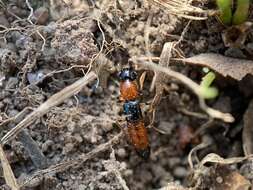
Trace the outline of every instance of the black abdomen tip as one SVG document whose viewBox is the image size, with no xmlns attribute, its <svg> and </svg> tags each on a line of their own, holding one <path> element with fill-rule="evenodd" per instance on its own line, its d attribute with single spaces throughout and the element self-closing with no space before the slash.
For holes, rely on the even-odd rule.
<svg viewBox="0 0 253 190">
<path fill-rule="evenodd" d="M 148 160 L 150 156 L 150 147 L 149 147 L 145 149 L 137 149 L 139 150 L 136 149 L 137 154 L 141 157 L 146 160 Z"/>
</svg>

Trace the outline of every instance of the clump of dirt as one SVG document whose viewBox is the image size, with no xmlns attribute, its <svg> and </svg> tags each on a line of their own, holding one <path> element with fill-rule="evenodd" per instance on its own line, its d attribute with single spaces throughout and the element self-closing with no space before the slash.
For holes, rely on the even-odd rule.
<svg viewBox="0 0 253 190">
<path fill-rule="evenodd" d="M 150 159 L 146 161 L 139 157 L 120 132 L 125 126 L 122 105 L 119 98 L 119 83 L 116 74 L 122 67 L 128 66 L 128 59 L 134 57 L 153 62 L 157 61 L 166 42 L 178 43 L 171 55 L 189 57 L 197 54 L 211 52 L 230 56 L 232 49 L 224 46 L 221 33 L 226 29 L 213 17 L 203 21 L 192 21 L 173 15 L 160 7 L 142 0 L 116 1 L 42 1 L 32 0 L 24 2 L 13 0 L 8 2 L 0 1 L 0 82 L 0 132 L 1 138 L 32 111 L 55 94 L 85 75 L 91 70 L 97 72 L 99 80 L 91 82 L 80 92 L 49 111 L 28 126 L 23 137 L 18 136 L 4 145 L 5 153 L 19 184 L 26 182 L 23 189 L 109 189 L 157 189 L 166 187 L 169 182 L 177 182 L 183 186 L 193 186 L 188 177 L 192 171 L 189 164 L 188 157 L 190 150 L 198 144 L 204 144 L 193 156 L 193 166 L 209 153 L 215 153 L 223 157 L 243 156 L 242 140 L 243 116 L 253 93 L 246 93 L 241 84 L 234 80 L 217 75 L 214 83 L 219 89 L 219 97 L 206 103 L 219 110 L 232 113 L 236 120 L 232 125 L 210 118 L 199 109 L 198 99 L 187 88 L 174 79 L 170 79 L 165 83 L 164 90 L 154 116 L 152 126 L 148 131 L 151 149 Z M 143 84 L 141 106 L 146 120 L 150 112 L 150 106 L 156 93 L 149 89 L 155 72 L 141 69 L 133 64 Z M 203 74 L 200 68 L 187 65 L 180 65 L 172 62 L 170 68 L 180 72 L 199 83 Z M 243 48 L 236 48 L 236 57 L 241 58 L 241 52 L 247 58 L 252 55 L 253 34 L 250 30 Z M 239 172 L 240 166 L 242 175 L 252 182 L 252 177 L 243 174 L 252 166 L 247 162 L 241 166 L 239 164 L 226 167 L 227 171 Z M 209 175 L 216 177 L 216 165 L 205 170 L 199 180 L 207 180 Z M 37 158 L 46 159 L 46 165 L 42 168 L 35 164 Z M 1 170 L 0 186 L 3 190 L 8 188 Z M 26 145 L 28 141 L 37 147 L 34 155 Z M 212 2 L 205 2 L 197 6 L 213 7 Z M 202 182 L 198 188 L 206 188 Z M 143 70 L 146 76 L 143 81 Z M 119 139 L 114 140 L 119 133 Z M 28 180 L 33 176 L 38 177 Z"/>
<path fill-rule="evenodd" d="M 57 25 L 55 32 L 54 37 L 51 42 L 51 47 L 56 50 L 56 61 L 68 64 L 75 64 L 86 65 L 90 62 L 92 58 L 94 58 L 97 53 L 97 48 L 94 43 L 93 36 L 91 29 L 94 28 L 94 22 L 91 20 L 74 20 L 70 19 L 72 20 L 67 20 Z"/>
</svg>

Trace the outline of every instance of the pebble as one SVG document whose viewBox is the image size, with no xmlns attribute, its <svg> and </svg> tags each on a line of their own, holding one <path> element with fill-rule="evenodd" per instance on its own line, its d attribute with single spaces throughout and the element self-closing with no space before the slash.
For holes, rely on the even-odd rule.
<svg viewBox="0 0 253 190">
<path fill-rule="evenodd" d="M 40 70 L 34 73 L 27 73 L 27 78 L 30 84 L 35 84 L 40 81 L 41 81 L 44 76 L 44 74 L 42 70 Z"/>
<path fill-rule="evenodd" d="M 65 145 L 63 149 L 63 151 L 65 154 L 71 152 L 74 148 L 74 144 L 72 143 L 69 143 L 65 144 Z"/>
<path fill-rule="evenodd" d="M 165 121 L 161 121 L 159 124 L 158 128 L 161 130 L 165 131 L 167 134 L 171 134 L 173 129 L 175 128 L 175 123 Z"/>
<path fill-rule="evenodd" d="M 113 93 L 114 92 L 116 91 L 115 85 L 109 85 L 109 88 L 108 86 L 109 91 Z"/>
<path fill-rule="evenodd" d="M 125 149 L 121 148 L 119 150 L 118 148 L 117 155 L 121 158 L 127 157 L 126 156 L 127 154 Z"/>
<path fill-rule="evenodd" d="M 10 25 L 7 19 L 6 20 L 6 16 L 2 13 L 0 11 L 0 21 L 1 25 L 2 25 L 8 28 L 10 27 Z"/>
<path fill-rule="evenodd" d="M 82 184 L 78 186 L 78 190 L 85 190 L 86 188 L 86 186 Z"/>
<path fill-rule="evenodd" d="M 126 169 L 125 171 L 124 169 L 123 175 L 127 177 L 128 176 L 132 176 L 134 172 L 132 172 L 134 171 L 130 169 Z"/>
<path fill-rule="evenodd" d="M 16 40 L 15 44 L 17 48 L 22 49 L 26 49 L 24 48 L 28 47 L 29 43 L 32 42 L 32 38 L 24 35 L 20 35 L 18 39 Z"/>
<path fill-rule="evenodd" d="M 225 56 L 237 58 L 242 58 L 243 59 L 247 58 L 242 51 L 238 48 L 230 47 L 232 48 L 228 48 L 225 52 Z"/>
<path fill-rule="evenodd" d="M 3 101 L 4 104 L 12 104 L 12 102 L 11 98 L 5 98 Z"/>
<path fill-rule="evenodd" d="M 49 16 L 49 12 L 47 8 L 45 7 L 42 7 L 38 8 L 38 9 L 34 11 L 33 19 L 34 19 L 36 24 L 45 25 L 48 20 Z"/>
<path fill-rule="evenodd" d="M 75 140 L 79 143 L 82 143 L 83 141 L 83 139 L 81 135 L 79 134 L 74 134 L 74 136 Z"/>
<path fill-rule="evenodd" d="M 6 46 L 7 49 L 13 52 L 16 52 L 17 50 L 17 49 L 14 43 L 8 43 Z"/>
<path fill-rule="evenodd" d="M 51 22 L 43 28 L 43 34 L 44 34 L 48 36 L 54 33 L 56 29 L 57 25 L 55 22 Z"/>
<path fill-rule="evenodd" d="M 249 50 L 253 52 L 253 43 L 248 43 L 246 46 Z"/>
<path fill-rule="evenodd" d="M 220 184 L 223 183 L 223 178 L 219 176 L 216 178 L 216 182 Z"/>
<path fill-rule="evenodd" d="M 135 40 L 134 45 L 139 46 L 143 45 L 144 41 L 144 38 L 143 37 L 139 35 L 140 36 L 136 36 Z"/>
<path fill-rule="evenodd" d="M 186 168 L 179 166 L 177 166 L 174 170 L 173 172 L 174 176 L 175 176 L 179 178 L 183 178 L 187 176 L 188 172 Z"/>
<path fill-rule="evenodd" d="M 8 113 L 8 115 L 9 117 L 13 117 L 17 115 L 19 112 L 18 111 L 14 109 L 15 110 L 10 110 Z"/>
</svg>

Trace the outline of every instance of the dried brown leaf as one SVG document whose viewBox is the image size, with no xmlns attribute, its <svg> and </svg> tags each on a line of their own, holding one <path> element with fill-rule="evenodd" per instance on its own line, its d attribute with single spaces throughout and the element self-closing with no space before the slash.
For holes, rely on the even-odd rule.
<svg viewBox="0 0 253 190">
<path fill-rule="evenodd" d="M 208 67 L 213 70 L 225 77 L 229 76 L 230 77 L 237 80 L 241 80 L 248 74 L 249 74 L 253 75 L 253 61 L 249 60 L 239 59 L 227 57 L 218 54 L 210 53 L 205 53 L 203 54 L 199 54 L 199 55 L 184 59 L 176 59 L 190 64 L 203 66 Z"/>
<path fill-rule="evenodd" d="M 197 183 L 195 183 L 196 185 L 194 189 L 205 189 L 226 190 L 247 190 L 251 187 L 251 183 L 243 176 L 238 172 L 231 169 L 229 166 L 225 165 L 214 165 L 214 166 L 202 168 L 202 170 L 196 170 L 194 174 L 198 174 L 195 177 Z M 202 173 L 199 176 L 198 173 Z"/>
<path fill-rule="evenodd" d="M 17 182 L 10 165 L 5 154 L 3 149 L 1 145 L 0 146 L 0 158 L 3 170 L 4 176 L 6 183 L 9 187 L 11 187 L 12 190 L 19 190 L 19 187 Z"/>
<path fill-rule="evenodd" d="M 248 155 L 253 154 L 253 99 L 252 99 L 247 110 L 246 111 L 244 115 L 243 121 L 244 121 L 243 131 L 242 135 L 243 145 L 244 154 L 247 156 Z"/>
<path fill-rule="evenodd" d="M 164 87 L 167 81 L 168 81 L 168 77 L 166 77 L 164 73 L 159 71 L 155 71 L 155 75 L 154 75 L 150 89 L 152 91 L 154 87 L 156 91 L 155 96 L 151 104 L 150 109 L 150 116 L 149 116 L 151 121 L 150 125 L 152 126 L 154 121 L 155 114 L 155 110 L 156 108 L 159 104 L 164 91 Z M 175 44 L 175 42 L 168 42 L 164 44 L 162 52 L 160 56 L 159 65 L 163 67 L 167 67 L 169 66 L 169 62 L 172 55 L 172 50 Z"/>
<path fill-rule="evenodd" d="M 222 38 L 225 46 L 228 47 L 241 47 L 243 46 L 248 35 L 253 24 L 253 23 L 249 22 L 246 22 L 240 25 L 234 25 L 225 30 L 226 31 L 222 34 Z"/>
</svg>

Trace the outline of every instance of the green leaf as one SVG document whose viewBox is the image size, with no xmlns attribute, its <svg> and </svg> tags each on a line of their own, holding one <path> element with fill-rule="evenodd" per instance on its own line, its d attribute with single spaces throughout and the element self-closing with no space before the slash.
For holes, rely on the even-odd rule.
<svg viewBox="0 0 253 190">
<path fill-rule="evenodd" d="M 216 77 L 214 72 L 210 72 L 206 74 L 202 79 L 200 86 L 200 93 L 203 98 L 208 99 L 214 98 L 217 97 L 218 93 L 218 89 L 214 87 L 210 87 L 210 86 L 214 80 L 215 78 Z"/>
<path fill-rule="evenodd" d="M 237 7 L 235 12 L 233 16 L 232 23 L 234 25 L 236 25 L 241 24 L 247 20 L 249 14 L 249 10 L 250 2 L 249 0 L 237 0 Z"/>
<path fill-rule="evenodd" d="M 208 99 L 212 99 L 218 96 L 218 89 L 214 87 L 201 87 L 200 90 L 200 94 L 203 98 Z"/>
<path fill-rule="evenodd" d="M 227 25 L 230 25 L 232 20 L 232 9 L 231 11 L 232 5 L 232 0 L 216 0 L 217 5 L 220 11 L 220 18 L 223 23 Z"/>
</svg>

